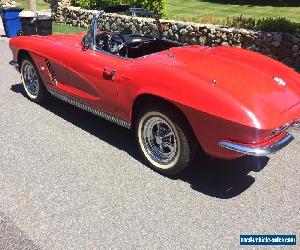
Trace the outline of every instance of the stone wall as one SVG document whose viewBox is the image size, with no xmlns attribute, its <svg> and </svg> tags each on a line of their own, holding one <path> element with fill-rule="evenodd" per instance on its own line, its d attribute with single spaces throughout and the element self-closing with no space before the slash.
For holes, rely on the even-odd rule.
<svg viewBox="0 0 300 250">
<path fill-rule="evenodd" d="M 71 6 L 71 1 L 69 0 L 50 0 L 50 4 L 52 15 L 57 18 L 55 19 L 58 21 L 62 21 L 63 23 L 64 19 L 63 17 L 64 15 L 63 10 L 66 8 Z"/>
<path fill-rule="evenodd" d="M 12 0 L 0 0 L 0 7 L 3 7 L 1 8 L 6 7 L 15 7 L 16 5 L 16 1 Z"/>
<path fill-rule="evenodd" d="M 190 44 L 198 44 L 208 46 L 217 46 L 221 45 L 230 46 L 235 46 L 259 52 L 283 62 L 289 66 L 300 70 L 300 36 L 286 33 L 274 33 L 232 28 L 206 24 L 187 23 L 169 20 L 162 20 L 163 32 L 164 37 L 170 39 Z M 155 26 L 149 19 L 125 16 L 114 14 L 105 14 L 102 18 L 99 26 L 104 30 L 116 31 L 121 29 L 128 28 L 135 32 L 137 31 L 146 34 L 150 34 L 157 33 Z M 88 27 L 96 11 L 86 10 L 77 7 L 69 6 L 69 0 L 58 0 L 59 4 L 53 13 L 56 20 L 75 26 Z"/>
</svg>

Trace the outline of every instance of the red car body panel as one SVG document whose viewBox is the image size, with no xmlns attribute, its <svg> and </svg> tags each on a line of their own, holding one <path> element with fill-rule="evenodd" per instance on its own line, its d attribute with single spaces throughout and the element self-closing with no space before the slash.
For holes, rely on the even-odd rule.
<svg viewBox="0 0 300 250">
<path fill-rule="evenodd" d="M 14 60 L 17 61 L 20 50 L 24 50 L 30 53 L 48 90 L 54 90 L 62 94 L 82 101 L 126 121 L 131 123 L 133 106 L 138 97 L 147 94 L 159 97 L 171 102 L 179 108 L 188 120 L 202 148 L 210 155 L 226 159 L 230 159 L 242 156 L 242 154 L 228 150 L 219 146 L 219 140 L 228 140 L 245 144 L 262 146 L 284 136 L 285 132 L 270 138 L 272 131 L 290 122 L 300 118 L 300 78 L 296 72 L 281 63 L 257 53 L 238 48 L 226 47 L 219 47 L 211 48 L 200 46 L 193 46 L 177 47 L 140 58 L 134 59 L 121 58 L 102 52 L 91 50 L 82 51 L 81 41 L 83 34 L 57 35 L 42 37 L 37 36 L 27 37 L 18 37 L 10 40 L 10 46 L 13 52 Z M 56 86 L 51 83 L 51 75 L 48 71 L 43 69 L 47 67 L 45 59 L 50 61 L 58 83 Z M 108 80 L 103 77 L 103 70 L 116 70 L 115 81 Z M 275 83 L 274 77 L 278 77 L 287 82 L 288 86 L 281 86 Z"/>
</svg>

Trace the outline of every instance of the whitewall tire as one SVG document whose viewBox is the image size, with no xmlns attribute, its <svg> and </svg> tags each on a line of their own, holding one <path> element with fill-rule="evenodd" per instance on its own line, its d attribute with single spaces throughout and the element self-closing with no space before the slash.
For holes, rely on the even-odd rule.
<svg viewBox="0 0 300 250">
<path fill-rule="evenodd" d="M 163 111 L 158 108 L 141 111 L 138 117 L 136 125 L 136 136 L 140 151 L 151 168 L 160 173 L 168 175 L 175 175 L 179 173 L 187 167 L 188 167 L 192 160 L 196 142 L 190 132 L 190 128 L 186 126 L 174 112 L 170 111 Z"/>
<path fill-rule="evenodd" d="M 40 77 L 35 65 L 32 60 L 33 59 L 25 57 L 21 62 L 21 76 L 23 87 L 28 98 L 30 100 L 37 103 L 41 103 L 42 102 L 46 99 L 47 95 L 47 91 Z"/>
</svg>

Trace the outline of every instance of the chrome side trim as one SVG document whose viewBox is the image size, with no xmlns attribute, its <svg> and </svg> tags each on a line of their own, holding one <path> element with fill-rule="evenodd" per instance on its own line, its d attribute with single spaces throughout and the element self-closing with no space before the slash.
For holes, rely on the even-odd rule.
<svg viewBox="0 0 300 250">
<path fill-rule="evenodd" d="M 48 59 L 45 59 L 45 63 L 47 68 L 50 75 L 51 81 L 53 85 L 56 85 L 57 83 L 57 81 L 54 71 L 50 62 Z"/>
<path fill-rule="evenodd" d="M 111 122 L 117 123 L 116 124 L 126 128 L 129 129 L 131 128 L 131 123 L 128 122 L 115 116 L 111 115 L 96 108 L 83 103 L 77 100 L 66 96 L 59 93 L 55 91 L 49 90 L 50 94 L 59 99 L 72 105 L 77 107 L 81 109 L 89 112 L 95 115 L 103 118 Z"/>
<path fill-rule="evenodd" d="M 220 146 L 229 150 L 247 155 L 258 156 L 268 156 L 275 153 L 283 148 L 289 144 L 294 138 L 291 134 L 287 133 L 287 135 L 283 138 L 282 139 L 275 142 L 274 143 L 263 148 L 253 147 L 251 147 L 241 144 L 228 141 L 220 141 L 219 144 Z"/>
<path fill-rule="evenodd" d="M 13 60 L 12 59 L 9 63 L 9 65 L 13 66 L 17 71 L 20 71 L 19 65 L 18 62 L 17 62 Z"/>
</svg>

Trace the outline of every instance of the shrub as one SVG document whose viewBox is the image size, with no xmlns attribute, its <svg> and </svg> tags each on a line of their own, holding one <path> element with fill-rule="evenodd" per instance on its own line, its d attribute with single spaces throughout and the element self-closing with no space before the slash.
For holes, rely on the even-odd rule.
<svg viewBox="0 0 300 250">
<path fill-rule="evenodd" d="M 236 17 L 232 18 L 227 17 L 225 21 L 225 25 L 227 26 L 241 28 L 250 29 L 254 29 L 256 24 L 256 20 L 252 18 L 248 18 L 244 17 L 241 15 L 240 17 Z"/>
<path fill-rule="evenodd" d="M 156 11 L 161 15 L 165 15 L 167 10 L 168 0 L 72 0 L 72 4 L 76 6 L 79 6 L 83 8 L 90 9 L 99 9 L 106 6 L 112 5 L 125 4 L 129 4 L 130 6 L 137 7 L 141 7 L 149 9 Z"/>
<path fill-rule="evenodd" d="M 256 25 L 256 29 L 259 30 L 267 31 L 272 32 L 281 32 L 296 33 L 298 28 L 298 25 L 295 23 L 283 17 L 280 17 L 276 18 L 266 18 L 258 20 Z"/>
<path fill-rule="evenodd" d="M 129 4 L 136 7 L 142 7 L 153 10 L 157 12 L 162 15 L 166 15 L 167 12 L 168 0 L 131 0 L 128 2 L 130 2 Z"/>
<path fill-rule="evenodd" d="M 256 20 L 252 18 L 247 18 L 242 16 L 235 18 L 231 18 L 227 17 L 223 23 L 221 23 L 227 26 L 241 28 L 257 30 L 265 31 L 270 32 L 283 32 L 292 33 L 296 33 L 300 30 L 299 24 L 293 22 L 283 17 L 272 18 L 270 17 Z"/>
</svg>

